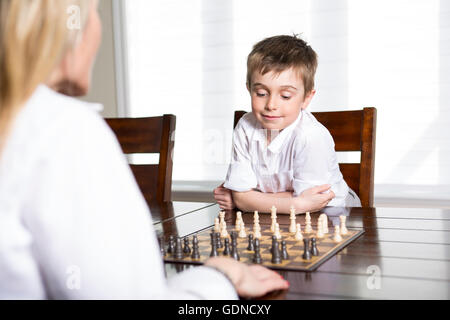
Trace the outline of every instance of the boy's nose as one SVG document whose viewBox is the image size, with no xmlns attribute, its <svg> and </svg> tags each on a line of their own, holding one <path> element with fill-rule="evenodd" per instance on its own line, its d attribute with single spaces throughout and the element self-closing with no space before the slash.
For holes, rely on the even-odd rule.
<svg viewBox="0 0 450 320">
<path fill-rule="evenodd" d="M 278 108 L 275 99 L 272 98 L 268 100 L 266 106 L 265 105 L 266 110 L 271 111 L 276 110 Z"/>
</svg>

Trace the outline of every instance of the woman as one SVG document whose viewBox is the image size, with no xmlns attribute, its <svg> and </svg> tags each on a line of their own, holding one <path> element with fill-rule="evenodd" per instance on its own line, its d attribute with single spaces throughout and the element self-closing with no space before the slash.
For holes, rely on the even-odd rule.
<svg viewBox="0 0 450 320">
<path fill-rule="evenodd" d="M 92 105 L 67 97 L 83 95 L 88 91 L 92 67 L 101 38 L 101 26 L 97 11 L 97 0 L 1 0 L 0 5 L 0 269 L 0 298 L 55 298 L 60 299 L 142 298 L 147 299 L 188 298 L 230 299 L 240 296 L 255 297 L 276 289 L 286 289 L 289 285 L 278 274 L 260 266 L 247 266 L 228 258 L 214 258 L 207 261 L 204 266 L 190 269 L 166 280 L 149 212 L 114 136 Z"/>
</svg>

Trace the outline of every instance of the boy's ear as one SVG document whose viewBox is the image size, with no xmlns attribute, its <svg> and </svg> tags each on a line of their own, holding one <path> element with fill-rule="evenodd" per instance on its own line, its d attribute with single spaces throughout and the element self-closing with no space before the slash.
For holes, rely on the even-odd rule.
<svg viewBox="0 0 450 320">
<path fill-rule="evenodd" d="M 314 96 L 317 90 L 313 89 L 305 96 L 301 109 L 304 110 L 307 108 Z"/>
<path fill-rule="evenodd" d="M 250 86 L 248 82 L 246 82 L 246 85 L 247 89 L 249 92 L 250 94 Z"/>
</svg>

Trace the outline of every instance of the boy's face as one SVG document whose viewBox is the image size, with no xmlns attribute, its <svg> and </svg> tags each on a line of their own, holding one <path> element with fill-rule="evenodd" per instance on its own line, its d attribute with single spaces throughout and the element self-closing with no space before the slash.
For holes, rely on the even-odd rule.
<svg viewBox="0 0 450 320">
<path fill-rule="evenodd" d="M 305 96 L 303 82 L 298 72 L 291 68 L 277 74 L 271 71 L 263 75 L 259 72 L 254 72 L 252 76 L 251 87 L 247 82 L 247 87 L 251 96 L 252 110 L 256 118 L 265 129 L 276 130 L 282 130 L 294 122 L 298 117 L 301 110 L 307 108 L 315 93 L 315 89 Z"/>
</svg>

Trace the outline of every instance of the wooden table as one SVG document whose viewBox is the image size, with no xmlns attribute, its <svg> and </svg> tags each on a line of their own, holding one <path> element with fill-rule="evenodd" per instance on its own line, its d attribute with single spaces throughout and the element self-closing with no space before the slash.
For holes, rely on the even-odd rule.
<svg viewBox="0 0 450 320">
<path fill-rule="evenodd" d="M 450 210 L 437 209 L 375 208 L 348 208 L 347 227 L 357 229 L 364 228 L 365 232 L 362 236 L 324 263 L 315 272 L 285 271 L 279 272 L 291 283 L 288 291 L 274 292 L 262 298 L 266 299 L 450 299 Z M 158 235 L 164 234 L 167 239 L 170 234 L 188 235 L 212 226 L 219 211 L 218 205 L 201 206 L 197 209 L 183 210 L 182 205 L 178 204 L 178 211 L 185 214 L 169 214 L 171 204 L 159 205 L 159 212 L 165 212 L 166 218 L 154 225 Z M 166 272 L 168 276 L 191 266 L 166 263 Z M 270 224 L 270 214 L 260 213 L 260 224 Z M 247 213 L 242 215 L 247 226 L 252 226 L 253 213 Z M 278 215 L 279 224 L 289 225 L 289 215 Z M 227 212 L 227 223 L 234 223 L 236 212 Z M 314 228 L 319 213 L 315 213 L 311 215 Z M 297 217 L 304 226 L 304 214 Z M 156 208 L 151 211 L 156 213 Z"/>
</svg>

